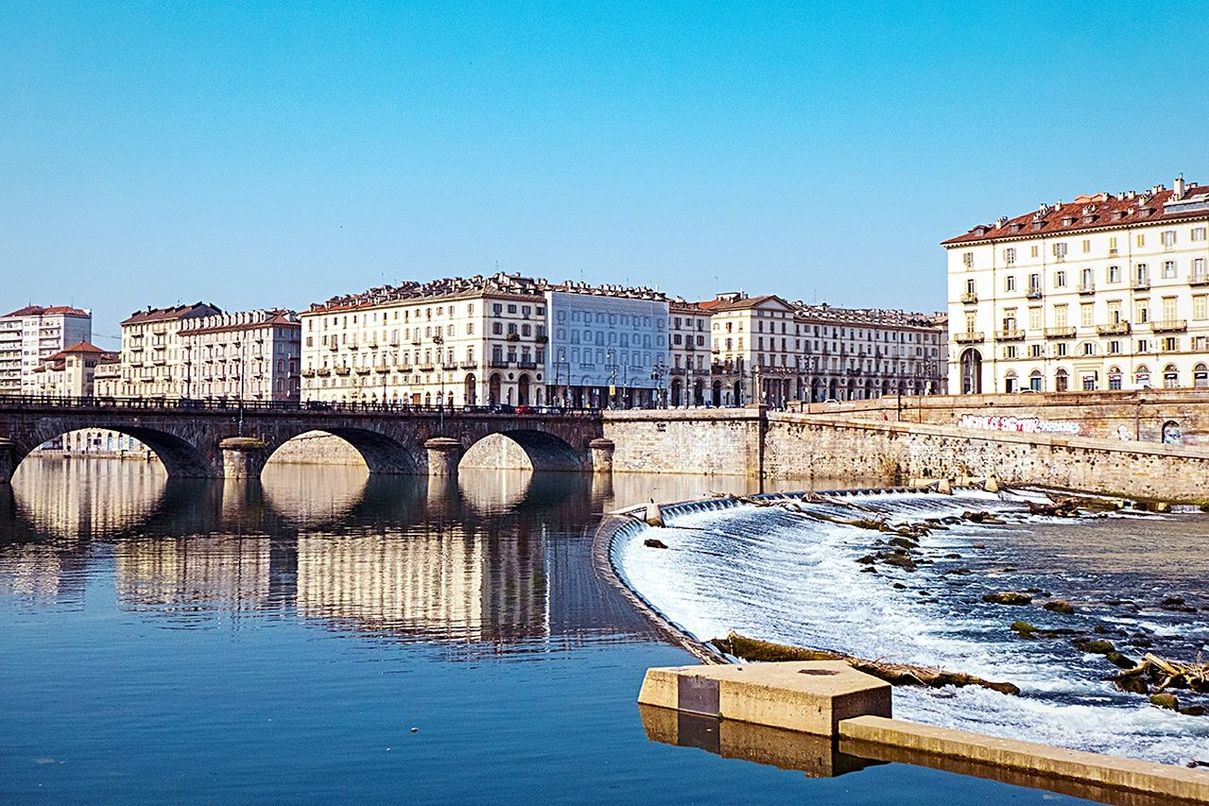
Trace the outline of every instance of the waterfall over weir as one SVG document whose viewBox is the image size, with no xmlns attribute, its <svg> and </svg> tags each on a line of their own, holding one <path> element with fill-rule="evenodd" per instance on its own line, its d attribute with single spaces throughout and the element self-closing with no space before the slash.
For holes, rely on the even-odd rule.
<svg viewBox="0 0 1209 806">
<path fill-rule="evenodd" d="M 1209 759 L 1209 717 L 1185 715 L 1151 706 L 1146 696 L 1118 691 L 1107 679 L 1119 670 L 1102 655 L 1085 653 L 1073 645 L 1075 637 L 1109 641 L 1129 659 L 1138 660 L 1147 652 L 1190 663 L 1209 655 L 1209 516 L 1199 513 L 1157 515 L 1126 510 L 1061 518 L 1031 514 L 1029 502 L 1048 500 L 1040 490 L 1013 490 L 995 494 L 967 488 L 950 495 L 894 489 L 820 494 L 768 494 L 745 500 L 720 498 L 664 506 L 667 528 L 654 529 L 632 520 L 616 527 L 609 556 L 622 581 L 674 627 L 703 643 L 731 632 L 780 643 L 842 652 L 863 658 L 941 667 L 1020 686 L 1019 698 L 980 688 L 896 688 L 894 715 L 922 722 L 1173 764 Z M 820 520 L 818 516 L 932 525 L 909 553 L 915 569 L 884 563 L 896 533 Z M 1010 628 L 1015 621 L 1074 634 L 1026 640 Z M 1015 606 L 983 602 L 983 595 L 1005 591 L 1028 592 L 1033 603 Z M 1059 599 L 1071 603 L 1076 611 L 1065 615 L 1043 609 L 1046 602 Z M 1181 705 L 1209 704 L 1209 698 L 1181 690 Z M 968 513 L 987 513 L 991 522 L 972 522 Z M 652 536 L 668 546 L 664 549 L 643 545 Z"/>
</svg>

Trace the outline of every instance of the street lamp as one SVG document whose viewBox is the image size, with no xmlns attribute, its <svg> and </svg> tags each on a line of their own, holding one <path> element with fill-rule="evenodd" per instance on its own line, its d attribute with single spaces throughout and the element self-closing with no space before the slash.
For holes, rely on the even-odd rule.
<svg viewBox="0 0 1209 806">
<path fill-rule="evenodd" d="M 666 369 L 663 358 L 657 358 L 650 377 L 655 381 L 655 387 L 656 397 L 655 404 L 656 408 L 667 408 L 666 401 L 663 393 L 662 382 Z"/>
<path fill-rule="evenodd" d="M 606 353 L 606 362 L 610 372 L 609 397 L 609 408 L 613 408 L 615 404 L 616 391 L 617 367 L 613 360 L 613 350 L 609 349 Z"/>
</svg>

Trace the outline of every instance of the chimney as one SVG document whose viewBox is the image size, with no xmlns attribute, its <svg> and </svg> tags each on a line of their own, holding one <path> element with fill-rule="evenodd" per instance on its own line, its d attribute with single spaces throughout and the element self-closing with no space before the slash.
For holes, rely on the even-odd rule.
<svg viewBox="0 0 1209 806">
<path fill-rule="evenodd" d="M 1185 181 L 1181 173 L 1176 178 L 1173 185 L 1173 193 L 1172 198 L 1175 200 L 1180 200 L 1184 196 L 1186 188 L 1185 187 Z"/>
</svg>

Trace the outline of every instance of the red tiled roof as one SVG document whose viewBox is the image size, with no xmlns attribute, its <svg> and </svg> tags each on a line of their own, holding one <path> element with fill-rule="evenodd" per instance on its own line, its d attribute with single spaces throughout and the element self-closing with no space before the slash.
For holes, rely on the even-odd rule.
<svg viewBox="0 0 1209 806">
<path fill-rule="evenodd" d="M 77 354 L 96 355 L 99 361 L 110 359 L 117 360 L 118 354 L 98 347 L 88 342 L 81 341 L 64 349 L 45 359 L 44 363 L 54 362 L 61 365 L 68 355 Z"/>
<path fill-rule="evenodd" d="M 7 317 L 49 315 L 60 315 L 86 317 L 90 315 L 88 311 L 69 306 L 46 306 L 30 305 L 6 314 Z"/>
<path fill-rule="evenodd" d="M 753 297 L 741 297 L 734 299 L 717 298 L 696 303 L 698 307 L 710 312 L 748 309 L 756 307 L 767 301 L 775 301 L 787 308 L 793 307 L 778 295 L 761 295 Z"/>
<path fill-rule="evenodd" d="M 966 233 L 941 242 L 945 246 L 996 239 L 1050 236 L 1102 228 L 1123 227 L 1138 224 L 1209 217 L 1209 187 L 1190 184 L 1180 199 L 1173 199 L 1174 190 L 1161 188 L 1155 193 L 1127 193 L 1116 195 L 1102 193 L 1077 197 L 1073 202 L 1046 206 L 1017 217 L 976 226 Z M 1197 209 L 1180 209 L 1188 205 L 1195 205 Z M 1174 205 L 1170 212 L 1164 208 L 1168 205 Z"/>
<path fill-rule="evenodd" d="M 223 311 L 212 305 L 200 301 L 195 304 L 156 309 L 150 308 L 145 310 L 137 311 L 120 324 L 123 325 L 145 323 L 161 321 L 172 321 L 203 316 L 218 314 Z"/>
<path fill-rule="evenodd" d="M 107 351 L 89 342 L 81 341 L 63 349 L 58 355 L 81 353 L 103 354 L 109 351 Z"/>
</svg>

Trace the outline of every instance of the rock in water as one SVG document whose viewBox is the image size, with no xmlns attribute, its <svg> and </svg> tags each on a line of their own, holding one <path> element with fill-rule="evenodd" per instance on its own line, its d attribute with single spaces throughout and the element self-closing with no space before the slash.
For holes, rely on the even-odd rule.
<svg viewBox="0 0 1209 806">
<path fill-rule="evenodd" d="M 982 602 L 1009 605 L 1027 605 L 1032 603 L 1032 596 L 1028 594 L 1017 592 L 1005 591 L 1003 592 L 993 593 L 987 594 L 982 597 Z"/>
<path fill-rule="evenodd" d="M 1179 707 L 1178 698 L 1174 695 L 1167 693 L 1160 693 L 1150 696 L 1150 702 L 1155 706 L 1172 710 L 1178 711 Z"/>
<path fill-rule="evenodd" d="M 644 540 L 644 546 L 652 548 L 665 549 L 669 547 L 661 540 L 655 538 L 648 538 Z"/>
<path fill-rule="evenodd" d="M 1048 611 L 1058 613 L 1064 615 L 1070 615 L 1075 612 L 1075 608 L 1067 601 L 1058 599 L 1048 602 L 1044 605 L 1044 609 Z"/>
</svg>

